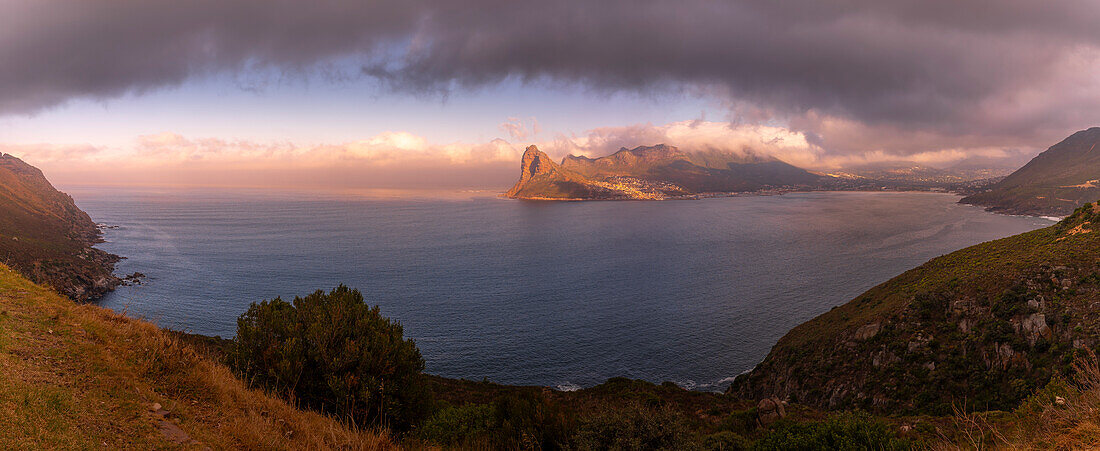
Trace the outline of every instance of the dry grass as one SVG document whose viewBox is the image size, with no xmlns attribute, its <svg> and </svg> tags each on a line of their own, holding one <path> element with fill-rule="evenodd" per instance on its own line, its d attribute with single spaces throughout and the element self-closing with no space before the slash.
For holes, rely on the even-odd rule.
<svg viewBox="0 0 1100 451">
<path fill-rule="evenodd" d="M 249 388 L 229 371 L 153 325 L 91 305 L 79 305 L 28 281 L 0 264 L 0 426 L 0 449 L 155 449 L 170 448 L 203 449 L 394 449 L 386 432 L 356 430 L 316 413 L 299 410 L 276 398 Z M 162 405 L 167 414 L 162 420 L 150 410 L 154 403 Z M 161 430 L 181 431 L 186 438 L 172 437 Z"/>
<path fill-rule="evenodd" d="M 1100 359 L 1089 349 L 1075 361 L 1075 375 L 1072 382 L 1064 384 L 1054 383 L 1028 400 L 1015 412 L 1002 418 L 990 418 L 991 414 L 956 414 L 956 423 L 958 432 L 955 439 L 943 443 L 938 449 L 954 449 L 1071 450 L 1100 449 Z"/>
</svg>

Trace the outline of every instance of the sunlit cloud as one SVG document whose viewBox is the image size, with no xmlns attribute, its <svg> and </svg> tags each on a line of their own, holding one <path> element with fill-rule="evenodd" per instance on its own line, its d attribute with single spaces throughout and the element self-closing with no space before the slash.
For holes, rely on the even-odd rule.
<svg viewBox="0 0 1100 451">
<path fill-rule="evenodd" d="M 500 124 L 498 128 L 502 131 L 506 132 L 513 139 L 521 140 L 541 133 L 541 129 L 537 119 L 533 117 L 526 120 L 515 117 L 509 117 L 508 120 Z"/>
<path fill-rule="evenodd" d="M 557 160 L 567 155 L 604 156 L 623 148 L 661 144 L 673 145 L 687 152 L 704 151 L 776 159 L 808 169 L 825 171 L 882 164 L 945 167 L 972 161 L 988 166 L 1005 167 L 1020 164 L 1036 152 L 1009 147 L 980 145 L 981 140 L 958 137 L 953 148 L 939 148 L 931 143 L 937 140 L 912 133 L 878 137 L 883 147 L 870 146 L 857 139 L 859 133 L 882 133 L 852 122 L 823 117 L 800 125 L 829 131 L 832 140 L 824 140 L 814 133 L 786 127 L 699 120 L 598 128 L 576 135 L 558 135 L 544 140 L 495 138 L 485 142 L 461 142 L 437 143 L 408 131 L 387 131 L 356 141 L 316 145 L 186 136 L 171 131 L 135 137 L 131 146 L 112 148 L 90 145 L 65 146 L 48 144 L 8 146 L 0 145 L 0 150 L 23 158 L 65 183 L 161 183 L 265 186 L 274 185 L 453 188 L 468 187 L 502 189 L 513 183 L 524 148 L 533 143 Z M 861 144 L 841 153 L 829 153 L 826 146 L 845 145 L 844 138 Z"/>
</svg>

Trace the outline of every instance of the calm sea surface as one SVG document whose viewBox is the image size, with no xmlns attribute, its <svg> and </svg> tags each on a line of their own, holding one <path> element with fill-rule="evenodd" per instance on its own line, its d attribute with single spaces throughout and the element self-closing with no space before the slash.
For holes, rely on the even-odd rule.
<svg viewBox="0 0 1100 451">
<path fill-rule="evenodd" d="M 350 194 L 64 187 L 96 221 L 110 225 L 101 248 L 127 258 L 117 266 L 120 274 L 142 272 L 148 276 L 143 286 L 123 287 L 101 301 L 101 305 L 175 329 L 226 337 L 234 335 L 235 319 L 253 302 L 280 296 L 286 299 L 342 283 L 358 288 L 389 317 L 399 320 L 423 351 L 429 373 L 505 383 L 572 387 L 593 385 L 615 376 L 674 382 L 689 388 L 717 390 L 758 362 L 787 330 L 928 259 L 966 246 L 1050 225 L 1049 220 L 995 215 L 955 203 L 956 196 L 930 193 L 814 193 L 659 202 L 530 203 L 492 198 L 390 199 Z"/>
</svg>

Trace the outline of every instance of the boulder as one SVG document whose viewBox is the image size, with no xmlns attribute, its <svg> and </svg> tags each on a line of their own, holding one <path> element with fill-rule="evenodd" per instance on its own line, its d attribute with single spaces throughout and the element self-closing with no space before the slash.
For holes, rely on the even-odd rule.
<svg viewBox="0 0 1100 451">
<path fill-rule="evenodd" d="M 758 421 L 762 426 L 766 426 L 786 416 L 785 408 L 782 402 L 773 396 L 772 398 L 762 399 L 758 404 L 757 409 Z"/>
</svg>

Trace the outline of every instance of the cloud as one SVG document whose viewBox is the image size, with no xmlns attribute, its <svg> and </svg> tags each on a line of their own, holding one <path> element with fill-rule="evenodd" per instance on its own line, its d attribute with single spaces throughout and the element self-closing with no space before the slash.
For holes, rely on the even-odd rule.
<svg viewBox="0 0 1100 451">
<path fill-rule="evenodd" d="M 498 128 L 506 133 L 514 139 L 525 139 L 534 135 L 538 135 L 542 130 L 536 118 L 532 117 L 527 121 L 516 117 L 509 117 L 506 121 L 499 124 Z M 527 124 L 529 120 L 530 129 Z"/>
<path fill-rule="evenodd" d="M 847 1 L 653 0 L 649 1 L 413 0 L 398 2 L 338 0 L 299 2 L 284 0 L 150 0 L 122 5 L 82 1 L 0 0 L 5 13 L 0 18 L 0 114 L 32 112 L 76 98 L 106 98 L 179 84 L 191 78 L 217 73 L 249 74 L 266 68 L 294 76 L 326 71 L 339 61 L 351 61 L 392 88 L 421 92 L 473 89 L 513 78 L 531 83 L 580 85 L 599 91 L 708 93 L 735 107 L 734 115 L 756 124 L 799 119 L 806 115 L 853 122 L 877 131 L 900 129 L 944 142 L 968 138 L 1011 141 L 1015 145 L 1040 146 L 1090 124 L 1099 105 L 1100 10 L 1092 0 L 1037 2 L 1029 0 L 857 0 Z M 794 127 L 833 141 L 829 131 Z M 826 145 L 826 152 L 862 152 L 857 149 Z M 506 124 L 513 140 L 529 132 Z"/>
<path fill-rule="evenodd" d="M 78 145 L 29 144 L 0 144 L 0 153 L 5 153 L 17 156 L 32 155 L 37 162 L 56 162 L 89 161 L 104 151 L 101 147 L 84 144 Z"/>
<path fill-rule="evenodd" d="M 1006 147 L 984 146 L 977 140 L 959 139 L 952 148 L 938 148 L 930 143 L 934 139 L 922 134 L 899 134 L 894 140 L 909 143 L 902 152 L 862 144 L 856 136 L 869 130 L 859 123 L 822 119 L 811 125 L 841 139 L 851 139 L 861 144 L 848 153 L 830 153 L 822 146 L 827 142 L 810 133 L 785 127 L 700 120 L 597 128 L 575 136 L 560 135 L 544 140 L 507 140 L 498 138 L 485 142 L 434 143 L 421 136 L 404 131 L 388 131 L 357 141 L 305 146 L 287 142 L 262 142 L 216 138 L 193 138 L 170 132 L 139 136 L 129 147 L 111 148 L 89 145 L 63 146 L 46 144 L 26 145 L 0 145 L 0 151 L 16 155 L 43 169 L 62 184 L 162 184 L 283 187 L 430 188 L 475 188 L 502 190 L 514 182 L 524 147 L 534 143 L 557 160 L 569 154 L 600 157 L 624 148 L 665 143 L 687 151 L 714 151 L 758 157 L 773 157 L 807 169 L 831 170 L 883 164 L 946 167 L 968 162 L 987 167 L 1008 168 L 1017 167 L 1035 152 Z M 886 136 L 874 136 L 889 146 L 896 145 Z"/>
<path fill-rule="evenodd" d="M 896 165 L 922 165 L 942 168 L 968 162 L 990 167 L 1016 169 L 1036 154 L 1035 150 L 993 145 L 973 137 L 942 141 L 950 146 L 945 148 L 934 143 L 941 138 L 928 133 L 900 131 L 884 131 L 855 122 L 829 119 L 804 126 L 824 131 L 832 138 L 826 140 L 815 134 L 788 127 L 697 120 L 675 122 L 661 125 L 643 124 L 620 127 L 601 127 L 576 136 L 559 136 L 554 140 L 538 144 L 540 148 L 557 158 L 570 154 L 594 157 L 606 155 L 619 149 L 662 143 L 675 146 L 686 151 L 716 151 L 756 157 L 770 156 L 803 168 L 821 170 L 831 170 L 881 164 Z M 830 146 L 846 146 L 847 152 L 831 152 L 826 148 Z M 865 136 L 866 141 L 860 139 L 860 134 L 873 132 L 883 135 Z"/>
</svg>

